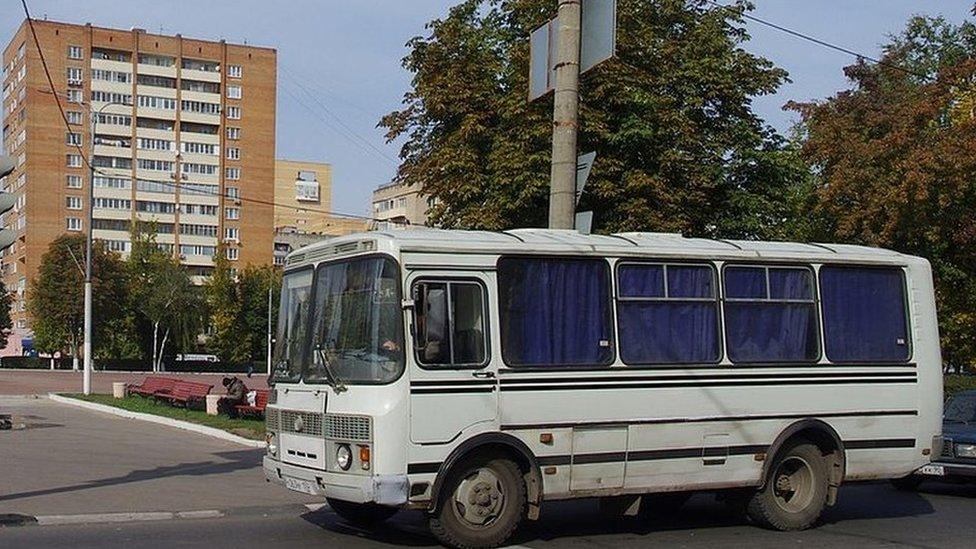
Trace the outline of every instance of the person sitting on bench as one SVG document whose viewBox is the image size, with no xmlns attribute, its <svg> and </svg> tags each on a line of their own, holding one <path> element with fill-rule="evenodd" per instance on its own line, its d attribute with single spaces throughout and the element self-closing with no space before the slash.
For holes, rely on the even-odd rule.
<svg viewBox="0 0 976 549">
<path fill-rule="evenodd" d="M 246 397 L 248 390 L 244 383 L 236 377 L 224 377 L 222 383 L 226 390 L 227 396 L 221 398 L 218 402 L 218 413 L 225 414 L 234 419 L 238 414 L 234 406 L 248 403 Z"/>
</svg>

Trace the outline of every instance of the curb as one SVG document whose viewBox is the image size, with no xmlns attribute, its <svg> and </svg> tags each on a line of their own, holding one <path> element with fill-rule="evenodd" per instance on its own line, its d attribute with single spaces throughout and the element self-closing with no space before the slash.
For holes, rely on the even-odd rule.
<svg viewBox="0 0 976 549">
<path fill-rule="evenodd" d="M 177 428 L 189 431 L 253 448 L 265 448 L 265 442 L 244 438 L 219 429 L 180 420 L 126 410 L 106 405 L 84 401 L 63 396 L 56 393 L 49 393 L 48 397 L 51 401 L 114 415 L 125 418 L 145 421 Z"/>
</svg>

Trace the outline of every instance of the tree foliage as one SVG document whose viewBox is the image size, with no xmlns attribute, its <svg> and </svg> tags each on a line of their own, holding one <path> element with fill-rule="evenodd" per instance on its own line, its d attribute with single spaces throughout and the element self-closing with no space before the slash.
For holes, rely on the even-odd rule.
<svg viewBox="0 0 976 549">
<path fill-rule="evenodd" d="M 13 328 L 13 324 L 11 316 L 11 308 L 14 304 L 14 300 L 12 294 L 4 289 L 0 293 L 0 349 L 6 347 L 8 340 Z"/>
<path fill-rule="evenodd" d="M 917 17 L 886 48 L 885 65 L 856 64 L 844 69 L 853 86 L 822 102 L 790 105 L 802 115 L 803 155 L 819 179 L 810 196 L 809 238 L 881 246 L 929 258 L 935 272 L 944 357 L 950 365 L 976 364 L 976 225 L 972 222 L 976 198 L 976 124 L 971 109 L 959 117 L 958 105 L 972 95 L 972 83 L 976 81 L 976 29 L 968 23 L 956 28 L 942 20 Z"/>
<path fill-rule="evenodd" d="M 63 235 L 52 242 L 42 258 L 38 275 L 30 285 L 28 296 L 28 309 L 33 319 L 34 343 L 38 350 L 51 353 L 60 351 L 76 357 L 80 356 L 84 324 L 84 285 L 85 237 L 81 235 Z M 116 254 L 107 250 L 102 242 L 96 241 L 93 247 L 92 277 L 94 350 L 97 354 L 99 346 L 105 339 L 111 320 L 120 316 L 126 302 L 128 289 L 126 272 L 122 262 Z"/>
<path fill-rule="evenodd" d="M 790 217 L 795 185 L 805 182 L 803 167 L 792 150 L 751 111 L 751 97 L 774 92 L 786 79 L 786 72 L 741 48 L 747 38 L 741 15 L 752 6 L 743 0 L 721 9 L 701 0 L 619 0 L 618 56 L 582 77 L 580 152 L 597 151 L 597 158 L 580 209 L 595 210 L 595 228 L 608 231 L 646 230 L 743 237 L 769 236 L 783 233 L 782 223 Z M 398 180 L 420 186 L 439 201 L 433 209 L 433 222 L 446 227 L 499 229 L 546 225 L 551 144 L 552 97 L 527 104 L 529 32 L 553 16 L 555 3 L 549 0 L 467 0 L 452 9 L 446 18 L 428 23 L 429 35 L 412 39 L 403 65 L 414 74 L 413 89 L 405 95 L 403 108 L 381 119 L 390 139 L 405 138 Z"/>
<path fill-rule="evenodd" d="M 236 273 L 221 252 L 216 258 L 214 274 L 206 285 L 206 297 L 210 312 L 212 335 L 209 346 L 221 360 L 237 363 L 264 361 L 267 353 L 268 305 L 269 289 L 272 296 L 271 325 L 276 326 L 277 310 L 277 301 L 281 283 L 281 272 L 273 266 L 248 266 Z"/>
</svg>

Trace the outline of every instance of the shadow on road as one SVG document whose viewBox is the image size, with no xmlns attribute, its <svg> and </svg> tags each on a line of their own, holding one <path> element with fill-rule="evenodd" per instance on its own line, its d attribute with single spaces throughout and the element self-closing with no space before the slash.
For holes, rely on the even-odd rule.
<svg viewBox="0 0 976 549">
<path fill-rule="evenodd" d="M 545 503 L 540 521 L 526 523 L 513 540 L 514 544 L 595 536 L 608 536 L 627 534 L 644 536 L 659 532 L 750 526 L 747 519 L 731 507 L 717 502 L 711 494 L 702 494 L 695 497 L 677 514 L 668 514 L 657 519 L 647 520 L 623 517 L 609 517 L 600 513 L 597 500 L 585 500 Z M 935 510 L 922 494 L 897 491 L 885 484 L 863 486 L 849 486 L 842 491 L 839 505 L 826 511 L 823 520 L 825 524 L 862 519 L 897 518 L 930 514 Z M 433 546 L 438 544 L 428 531 L 421 512 L 403 512 L 371 531 L 358 528 L 346 522 L 325 506 L 319 511 L 303 514 L 303 519 L 319 527 L 338 534 L 354 536 L 385 544 L 405 546 Z"/>
<path fill-rule="evenodd" d="M 0 494 L 0 502 L 32 497 L 75 492 L 91 489 L 182 476 L 208 476 L 261 467 L 263 451 L 259 450 L 241 450 L 243 451 L 220 452 L 212 454 L 226 461 L 200 461 L 133 471 L 122 476 L 93 480 L 71 485 L 9 494 Z"/>
</svg>

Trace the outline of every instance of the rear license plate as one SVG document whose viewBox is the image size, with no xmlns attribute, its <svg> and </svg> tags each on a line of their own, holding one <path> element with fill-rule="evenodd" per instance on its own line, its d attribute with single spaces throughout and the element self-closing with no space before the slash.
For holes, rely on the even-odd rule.
<svg viewBox="0 0 976 549">
<path fill-rule="evenodd" d="M 919 469 L 919 473 L 923 475 L 934 476 L 945 476 L 945 471 L 943 466 L 939 465 L 925 465 Z"/>
<path fill-rule="evenodd" d="M 289 477 L 285 477 L 285 484 L 288 489 L 313 495 L 316 495 L 314 485 L 309 481 Z"/>
</svg>

